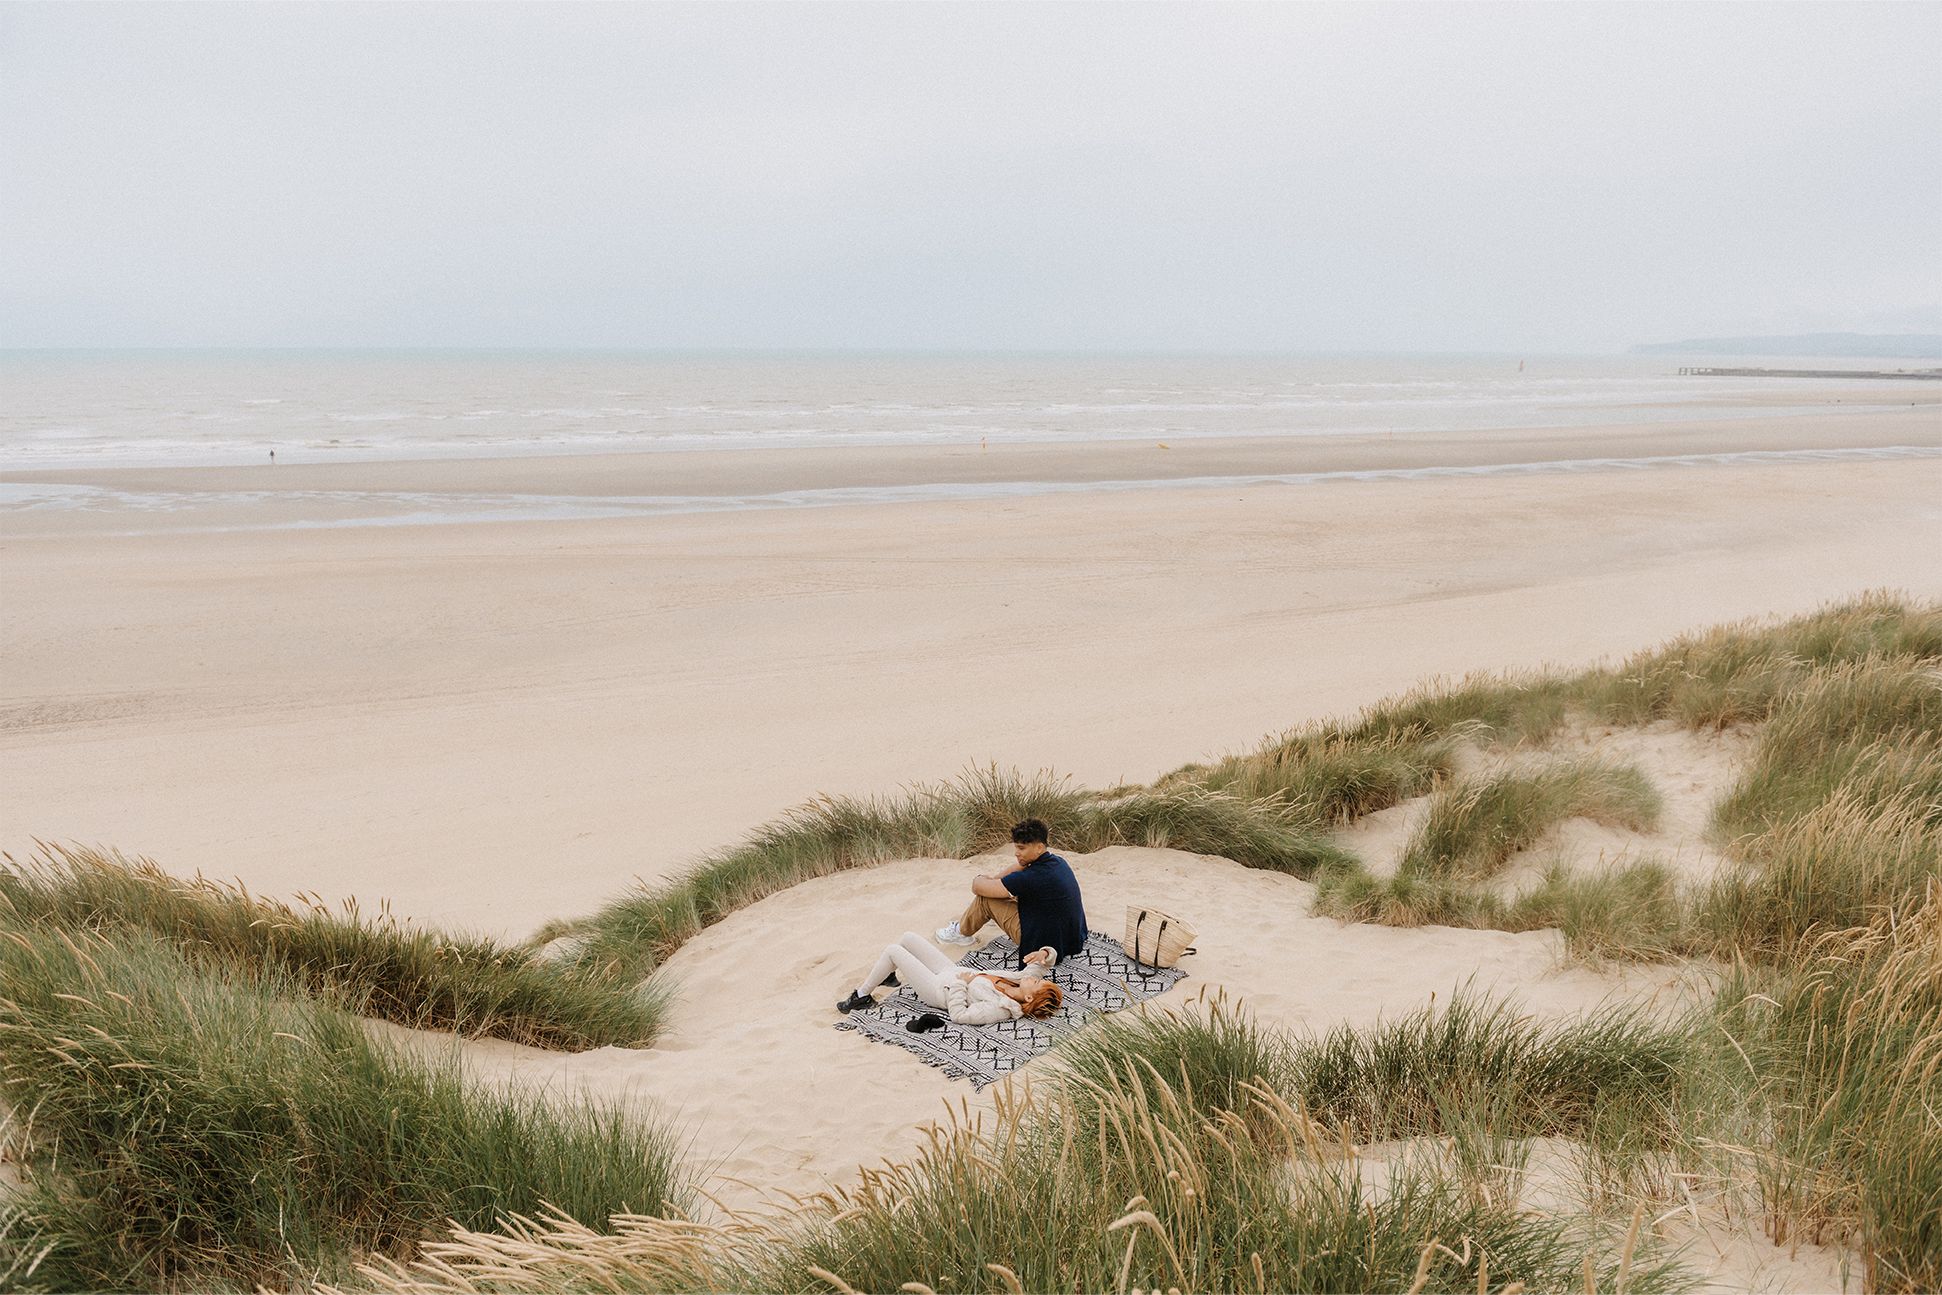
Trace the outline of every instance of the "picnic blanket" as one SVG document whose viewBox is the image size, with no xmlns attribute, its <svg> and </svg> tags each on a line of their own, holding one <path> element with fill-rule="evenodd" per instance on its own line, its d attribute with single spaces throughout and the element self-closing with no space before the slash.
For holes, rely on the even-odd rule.
<svg viewBox="0 0 1942 1295">
<path fill-rule="evenodd" d="M 980 1089 L 1012 1072 L 1094 1018 L 1166 992 L 1186 976 L 1184 970 L 1143 968 L 1127 955 L 1116 938 L 1091 930 L 1082 952 L 1060 961 L 1050 978 L 1065 992 L 1062 1008 L 1052 1016 L 1044 1019 L 1021 1018 L 996 1025 L 963 1026 L 948 1022 L 940 1029 L 922 1033 L 908 1032 L 904 1022 L 934 1010 L 907 987 L 901 987 L 874 1007 L 851 1012 L 834 1026 L 917 1054 L 924 1062 Z M 1000 972 L 1016 969 L 1017 948 L 1008 938 L 1002 936 L 959 959 L 959 965 Z"/>
</svg>

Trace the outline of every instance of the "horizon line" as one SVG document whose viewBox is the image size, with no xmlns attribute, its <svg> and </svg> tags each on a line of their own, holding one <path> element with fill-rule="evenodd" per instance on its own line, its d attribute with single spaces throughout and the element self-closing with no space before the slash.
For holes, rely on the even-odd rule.
<svg viewBox="0 0 1942 1295">
<path fill-rule="evenodd" d="M 1182 348 L 895 347 L 666 347 L 591 345 L 216 345 L 0 346 L 0 355 L 109 354 L 196 354 L 219 353 L 272 354 L 306 353 L 373 354 L 590 354 L 673 357 L 830 357 L 853 356 L 896 357 L 976 357 L 1222 358 L 1330 358 L 1440 356 L 1536 357 L 1575 358 L 1629 354 L 1623 349 L 1396 348 Z"/>
</svg>

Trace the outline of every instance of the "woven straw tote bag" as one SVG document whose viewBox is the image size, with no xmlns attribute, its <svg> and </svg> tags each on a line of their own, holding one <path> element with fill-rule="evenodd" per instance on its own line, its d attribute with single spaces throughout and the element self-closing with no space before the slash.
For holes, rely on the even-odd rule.
<svg viewBox="0 0 1942 1295">
<path fill-rule="evenodd" d="M 1172 968 L 1190 948 L 1197 933 L 1196 929 L 1181 919 L 1157 908 L 1129 905 L 1126 910 L 1125 931 L 1122 947 L 1136 963 L 1157 969 Z"/>
</svg>

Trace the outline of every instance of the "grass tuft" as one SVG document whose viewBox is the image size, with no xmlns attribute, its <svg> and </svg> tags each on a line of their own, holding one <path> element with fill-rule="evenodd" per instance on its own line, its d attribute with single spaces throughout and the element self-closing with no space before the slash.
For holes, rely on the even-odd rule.
<svg viewBox="0 0 1942 1295">
<path fill-rule="evenodd" d="M 1769 1126 L 1769 1146 L 1761 1176 L 1774 1240 L 1847 1240 L 1860 1250 L 1869 1291 L 1915 1292 L 1942 1289 L 1942 1064 L 1942 974 L 1938 974 L 1938 950 L 1942 950 L 1942 886 L 1930 882 L 1925 896 L 1878 915 L 1865 926 L 1824 934 L 1806 946 L 1801 966 L 1722 1004 L 1721 1017 L 1740 1021 Z"/>
<path fill-rule="evenodd" d="M 1752 836 L 1809 812 L 1845 791 L 1867 802 L 1909 797 L 1929 805 L 1932 820 L 1942 824 L 1942 675 L 1932 663 L 1909 657 L 1871 657 L 1827 669 L 1806 680 L 1779 706 L 1762 735 L 1744 780 L 1717 806 L 1716 824 L 1727 836 Z"/>
<path fill-rule="evenodd" d="M 178 946 L 144 934 L 90 935 L 45 929 L 0 932 L 0 1093 L 17 1118 L 7 1151 L 27 1172 L 27 1185 L 13 1203 L 22 1235 L 45 1249 L 29 1277 L 51 1289 L 208 1289 L 300 1284 L 343 1272 L 362 1253 L 406 1253 L 449 1220 L 476 1227 L 548 1205 L 591 1219 L 622 1211 L 661 1212 L 684 1204 L 672 1139 L 608 1109 L 465 1087 L 455 1066 L 413 1061 L 373 1042 L 357 1017 L 308 999 L 286 976 L 191 964 Z"/>
<path fill-rule="evenodd" d="M 1875 805 L 1849 789 L 1797 819 L 1780 824 L 1745 846 L 1751 860 L 1737 872 L 1719 880 L 1698 898 L 1693 920 L 1708 946 L 1720 953 L 1788 963 L 1819 936 L 1870 923 L 1879 914 L 1903 908 L 1942 873 L 1942 833 L 1929 820 L 1934 807 L 1904 798 Z"/>
<path fill-rule="evenodd" d="M 1432 800 L 1427 816 L 1403 851 L 1397 871 L 1413 877 L 1487 877 L 1499 871 L 1512 855 L 1531 846 L 1563 820 L 1576 816 L 1643 831 L 1658 820 L 1662 802 L 1646 777 L 1637 767 L 1587 759 L 1560 763 L 1530 772 L 1508 772 L 1447 787 Z"/>
<path fill-rule="evenodd" d="M 1635 1009 L 1614 1009 L 1546 1029 L 1504 1005 L 1461 993 L 1444 1009 L 1425 1008 L 1364 1032 L 1341 1027 L 1292 1050 L 1291 1086 L 1310 1114 L 1362 1142 L 1443 1133 L 1451 1111 L 1484 1104 L 1493 1110 L 1499 1135 L 1583 1137 L 1615 1108 L 1650 1111 L 1672 1100 L 1692 1042 L 1683 1030 L 1649 1024 Z"/>
<path fill-rule="evenodd" d="M 571 1051 L 603 1046 L 645 1046 L 658 1034 L 666 1011 L 664 997 L 652 988 L 622 993 L 571 975 L 519 949 L 405 925 L 384 912 L 368 917 L 351 904 L 335 911 L 318 902 L 292 906 L 200 878 L 184 881 L 145 861 L 100 851 L 52 846 L 30 860 L 7 857 L 0 871 L 0 925 L 120 936 L 145 933 L 170 941 L 199 965 L 267 977 L 286 977 L 304 991 L 351 1011 L 415 1028 L 443 1030 Z"/>
</svg>

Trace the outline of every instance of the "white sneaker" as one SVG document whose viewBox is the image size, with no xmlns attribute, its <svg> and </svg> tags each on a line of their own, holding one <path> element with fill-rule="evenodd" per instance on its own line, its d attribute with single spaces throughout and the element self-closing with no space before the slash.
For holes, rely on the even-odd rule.
<svg viewBox="0 0 1942 1295">
<path fill-rule="evenodd" d="M 938 929 L 935 934 L 940 943 L 955 945 L 966 946 L 973 944 L 975 940 L 961 932 L 958 922 L 953 921 L 945 926 Z"/>
</svg>

